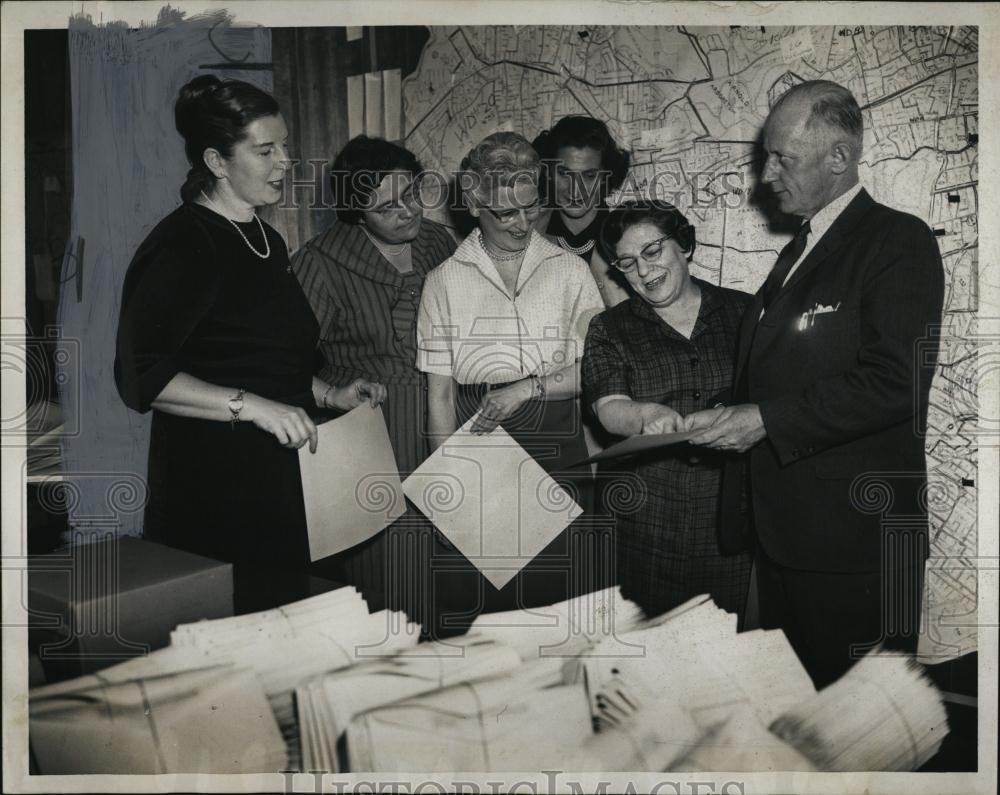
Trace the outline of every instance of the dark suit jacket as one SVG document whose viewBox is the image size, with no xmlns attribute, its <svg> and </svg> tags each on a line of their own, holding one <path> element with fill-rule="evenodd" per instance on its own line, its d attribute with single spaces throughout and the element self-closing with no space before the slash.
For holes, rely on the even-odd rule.
<svg viewBox="0 0 1000 795">
<path fill-rule="evenodd" d="M 926 535 L 926 470 L 923 441 L 929 390 L 936 359 L 943 298 L 943 268 L 936 240 L 922 220 L 877 203 L 862 189 L 798 267 L 762 318 L 760 291 L 742 321 L 736 368 L 736 384 L 746 367 L 747 402 L 758 404 L 768 436 L 744 457 L 750 471 L 751 492 L 750 509 L 757 537 L 768 557 L 787 567 L 815 571 L 858 572 L 879 570 L 885 542 L 924 546 Z M 735 501 L 723 507 L 723 536 L 731 537 L 740 520 Z M 836 307 L 836 311 L 808 313 L 818 307 Z"/>
</svg>

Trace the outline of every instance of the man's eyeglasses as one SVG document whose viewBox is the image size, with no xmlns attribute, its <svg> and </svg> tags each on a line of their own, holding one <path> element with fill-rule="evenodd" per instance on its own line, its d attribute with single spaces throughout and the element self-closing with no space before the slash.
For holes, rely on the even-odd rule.
<svg viewBox="0 0 1000 795">
<path fill-rule="evenodd" d="M 652 263 L 660 256 L 665 242 L 673 238 L 670 236 L 664 236 L 647 244 L 640 252 L 640 255 L 645 262 Z M 629 256 L 612 260 L 610 264 L 623 273 L 630 273 L 636 268 L 638 261 L 636 257 Z"/>
<path fill-rule="evenodd" d="M 482 208 L 492 215 L 500 224 L 507 225 L 516 221 L 522 211 L 528 219 L 532 219 L 537 218 L 541 210 L 541 204 L 537 201 L 532 204 L 522 207 L 511 209 L 497 210 L 484 206 Z"/>
</svg>

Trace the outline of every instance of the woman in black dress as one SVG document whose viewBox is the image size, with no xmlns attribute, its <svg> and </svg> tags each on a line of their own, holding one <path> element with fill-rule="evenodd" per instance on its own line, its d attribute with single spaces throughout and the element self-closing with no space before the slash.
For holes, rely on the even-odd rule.
<svg viewBox="0 0 1000 795">
<path fill-rule="evenodd" d="M 602 245 L 612 266 L 624 274 L 634 293 L 629 300 L 603 312 L 590 323 L 582 364 L 585 397 L 606 430 L 620 436 L 667 433 L 683 430 L 683 416 L 727 400 L 732 377 L 738 327 L 752 296 L 690 277 L 689 265 L 695 250 L 695 230 L 675 207 L 664 203 L 644 202 L 621 206 L 610 213 L 602 232 Z M 618 578 L 622 593 L 653 615 L 667 611 L 694 596 L 709 592 L 720 607 L 741 615 L 748 590 L 751 559 L 746 551 L 723 555 L 717 533 L 721 472 L 725 454 L 677 443 L 623 462 L 613 461 L 601 467 L 610 507 L 618 516 L 616 542 Z M 627 473 L 616 489 L 614 471 Z M 635 492 L 623 499 L 622 491 L 633 487 Z"/>
<path fill-rule="evenodd" d="M 309 556 L 297 449 L 307 443 L 315 450 L 318 436 L 313 418 L 319 408 L 348 410 L 366 401 L 377 406 L 385 387 L 359 379 L 337 389 L 311 376 L 319 326 L 290 267 L 286 245 L 278 233 L 256 215 L 255 208 L 279 201 L 288 164 L 287 129 L 274 97 L 247 83 L 202 75 L 181 88 L 174 115 L 191 167 L 181 191 L 183 204 L 159 223 L 136 252 L 125 279 L 117 340 L 116 381 L 124 403 L 139 412 L 153 411 L 149 460 L 150 499 L 145 511 L 145 538 L 234 564 L 236 612 L 266 608 L 305 596 Z"/>
<path fill-rule="evenodd" d="M 603 121 L 587 116 L 574 115 L 564 117 L 550 129 L 539 134 L 533 144 L 547 170 L 545 184 L 549 213 L 540 229 L 563 249 L 581 257 L 589 264 L 606 306 L 613 306 L 629 298 L 626 281 L 605 263 L 597 245 L 600 230 L 608 212 L 606 198 L 623 184 L 629 168 L 629 153 L 618 146 Z"/>
</svg>

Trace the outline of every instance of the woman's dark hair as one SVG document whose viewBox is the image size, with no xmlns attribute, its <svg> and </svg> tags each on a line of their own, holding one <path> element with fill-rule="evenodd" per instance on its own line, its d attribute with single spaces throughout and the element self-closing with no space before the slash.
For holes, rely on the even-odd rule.
<svg viewBox="0 0 1000 795">
<path fill-rule="evenodd" d="M 609 263 L 617 257 L 616 246 L 628 229 L 640 223 L 652 223 L 665 236 L 676 241 L 689 261 L 692 259 L 696 244 L 695 237 L 695 229 L 675 206 L 665 202 L 653 200 L 642 200 L 623 204 L 611 210 L 602 226 L 600 234 L 600 244 L 602 256 Z"/>
<path fill-rule="evenodd" d="M 533 146 L 546 166 L 550 178 L 555 175 L 550 164 L 558 159 L 558 150 L 565 147 L 590 148 L 601 153 L 601 169 L 607 172 L 602 189 L 602 199 L 622 185 L 626 177 L 630 161 L 629 152 L 619 147 L 603 121 L 588 116 L 572 115 L 561 119 L 550 129 L 542 132 L 533 140 Z"/>
<path fill-rule="evenodd" d="M 231 158 L 234 146 L 246 137 L 246 128 L 257 119 L 279 114 L 279 105 L 270 94 L 246 82 L 230 79 L 221 80 L 213 75 L 203 75 L 193 79 L 181 88 L 174 110 L 176 130 L 184 137 L 186 155 L 191 166 L 181 190 L 182 201 L 190 202 L 202 191 L 211 191 L 216 180 L 204 162 L 203 156 L 206 149 L 214 148 L 225 158 Z"/>
<path fill-rule="evenodd" d="M 371 195 L 390 171 L 406 171 L 415 177 L 423 170 L 414 153 L 384 139 L 359 135 L 348 142 L 339 153 L 331 166 L 330 179 L 334 196 L 337 219 L 350 224 L 360 224 L 363 210 L 370 204 Z"/>
</svg>

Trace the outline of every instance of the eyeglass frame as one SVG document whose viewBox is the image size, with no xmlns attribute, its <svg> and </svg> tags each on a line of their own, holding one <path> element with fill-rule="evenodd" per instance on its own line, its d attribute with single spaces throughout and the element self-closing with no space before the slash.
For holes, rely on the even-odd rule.
<svg viewBox="0 0 1000 795">
<path fill-rule="evenodd" d="M 664 242 L 670 240 L 676 240 L 676 237 L 672 235 L 666 235 L 647 243 L 639 253 L 643 260 L 648 263 L 655 262 L 662 252 Z M 629 257 L 615 258 L 608 264 L 624 274 L 633 272 L 638 264 L 638 258 L 630 255 Z M 648 256 L 644 253 L 652 246 L 659 244 L 656 252 Z M 620 263 L 624 260 L 632 260 L 632 265 L 627 268 L 623 268 Z"/>
<path fill-rule="evenodd" d="M 541 214 L 542 208 L 542 203 L 540 199 L 531 204 L 521 207 L 506 208 L 501 212 L 511 213 L 509 218 L 502 218 L 496 210 L 485 205 L 479 205 L 479 208 L 486 211 L 492 215 L 497 222 L 505 226 L 513 223 L 522 211 L 528 219 L 533 220 Z"/>
</svg>

